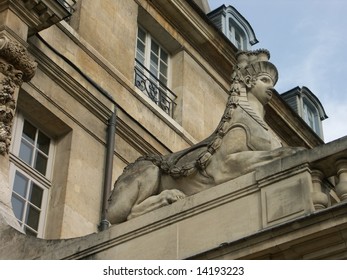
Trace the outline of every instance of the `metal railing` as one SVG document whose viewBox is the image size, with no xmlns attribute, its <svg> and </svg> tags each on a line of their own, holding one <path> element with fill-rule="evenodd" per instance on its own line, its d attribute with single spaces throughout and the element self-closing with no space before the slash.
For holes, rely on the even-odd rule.
<svg viewBox="0 0 347 280">
<path fill-rule="evenodd" d="M 174 101 L 177 97 L 173 92 L 154 75 L 140 62 L 135 58 L 136 63 L 135 68 L 135 86 L 141 90 L 144 93 L 156 104 L 165 112 L 172 117 L 176 104 Z"/>
<path fill-rule="evenodd" d="M 76 0 L 55 0 L 58 2 L 71 14 L 76 10 L 72 7 L 76 4 Z"/>
</svg>

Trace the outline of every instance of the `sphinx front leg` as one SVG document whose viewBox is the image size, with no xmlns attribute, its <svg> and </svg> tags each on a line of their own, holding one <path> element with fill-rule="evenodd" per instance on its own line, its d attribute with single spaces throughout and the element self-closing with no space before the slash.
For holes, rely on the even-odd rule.
<svg viewBox="0 0 347 280">
<path fill-rule="evenodd" d="M 160 193 L 156 195 L 151 196 L 144 200 L 140 203 L 135 205 L 132 209 L 130 214 L 127 219 L 131 219 L 149 212 L 162 207 L 173 203 L 185 197 L 184 193 L 178 190 L 174 189 L 170 190 L 165 190 Z"/>
</svg>

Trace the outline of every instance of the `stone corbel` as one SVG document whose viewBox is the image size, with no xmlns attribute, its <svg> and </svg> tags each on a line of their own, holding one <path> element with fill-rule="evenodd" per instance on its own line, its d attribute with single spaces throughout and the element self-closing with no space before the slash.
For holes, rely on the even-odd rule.
<svg viewBox="0 0 347 280">
<path fill-rule="evenodd" d="M 16 103 L 16 95 L 22 83 L 27 82 L 34 76 L 37 65 L 30 57 L 26 49 L 19 43 L 2 34 L 0 37 L 0 155 L 4 155 L 8 154 L 11 140 L 11 134 L 12 126 Z"/>
</svg>

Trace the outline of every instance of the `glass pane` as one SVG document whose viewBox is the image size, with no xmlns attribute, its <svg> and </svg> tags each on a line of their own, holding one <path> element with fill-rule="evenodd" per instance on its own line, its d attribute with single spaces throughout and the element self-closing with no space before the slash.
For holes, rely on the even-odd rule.
<svg viewBox="0 0 347 280">
<path fill-rule="evenodd" d="M 145 44 L 139 40 L 137 42 L 137 52 L 144 56 L 145 52 Z"/>
<path fill-rule="evenodd" d="M 47 156 L 44 155 L 39 152 L 37 152 L 36 155 L 35 164 L 34 168 L 41 173 L 41 174 L 46 175 L 47 163 L 48 161 Z"/>
<path fill-rule="evenodd" d="M 146 32 L 139 28 L 138 31 L 138 38 L 142 40 L 144 43 L 146 36 Z"/>
<path fill-rule="evenodd" d="M 140 42 L 140 47 L 138 42 L 138 46 L 136 54 L 136 59 L 140 61 L 140 63 L 144 64 L 145 62 L 145 48 L 144 50 L 145 46 L 141 43 Z"/>
<path fill-rule="evenodd" d="M 166 63 L 165 65 L 162 61 L 160 64 L 160 72 L 163 76 L 167 77 L 167 68 L 168 70 Z"/>
<path fill-rule="evenodd" d="M 24 229 L 26 234 L 32 236 L 37 237 L 37 232 L 36 232 L 31 229 L 27 227 L 25 227 L 25 229 Z"/>
<path fill-rule="evenodd" d="M 145 64 L 145 60 L 144 56 L 143 56 L 138 53 L 136 54 L 136 58 L 143 66 Z M 141 66 L 137 63 L 136 63 L 138 68 L 142 68 L 142 66 Z"/>
<path fill-rule="evenodd" d="M 35 142 L 36 128 L 28 122 L 24 120 L 23 133 L 22 137 L 27 140 L 31 143 L 33 143 Z"/>
<path fill-rule="evenodd" d="M 31 191 L 29 197 L 29 201 L 33 204 L 39 208 L 41 208 L 41 206 L 43 195 L 43 189 L 38 186 L 34 183 L 32 185 Z"/>
<path fill-rule="evenodd" d="M 50 138 L 48 137 L 40 131 L 39 130 L 37 145 L 39 149 L 47 155 L 48 155 L 49 151 L 50 142 Z"/>
<path fill-rule="evenodd" d="M 159 45 L 153 41 L 151 43 L 151 51 L 157 55 L 158 57 L 159 53 Z"/>
<path fill-rule="evenodd" d="M 152 75 L 154 75 L 149 77 L 152 79 L 153 79 L 153 76 L 156 78 L 158 77 L 158 68 L 154 66 L 151 64 L 150 67 L 150 71 Z"/>
<path fill-rule="evenodd" d="M 35 230 L 39 229 L 38 228 L 40 213 L 41 212 L 32 206 L 30 204 L 27 211 L 27 217 L 25 223 L 29 226 Z"/>
<path fill-rule="evenodd" d="M 16 172 L 15 177 L 13 185 L 13 191 L 14 191 L 18 194 L 24 198 L 26 198 L 28 182 L 28 179 L 23 175 L 17 171 Z"/>
<path fill-rule="evenodd" d="M 166 86 L 167 84 L 167 79 L 161 75 L 160 74 L 160 78 L 159 79 L 162 84 Z"/>
<path fill-rule="evenodd" d="M 32 164 L 33 150 L 33 146 L 26 141 L 27 140 L 22 140 L 21 142 L 19 154 L 19 158 L 23 160 L 25 162 L 30 165 Z"/>
<path fill-rule="evenodd" d="M 15 215 L 18 220 L 22 220 L 23 219 L 23 215 L 25 203 L 26 202 L 17 196 L 18 195 L 13 194 L 11 199 L 13 211 Z"/>
<path fill-rule="evenodd" d="M 150 60 L 150 64 L 157 69 L 158 67 L 158 58 L 155 54 L 151 53 Z"/>
<path fill-rule="evenodd" d="M 162 61 L 163 60 L 166 64 L 168 61 L 168 55 L 165 51 L 161 50 L 161 57 L 160 55 Z"/>
</svg>

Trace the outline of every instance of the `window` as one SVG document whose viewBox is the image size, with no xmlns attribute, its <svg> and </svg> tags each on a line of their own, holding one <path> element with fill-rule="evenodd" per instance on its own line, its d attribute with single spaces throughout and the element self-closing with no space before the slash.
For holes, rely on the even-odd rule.
<svg viewBox="0 0 347 280">
<path fill-rule="evenodd" d="M 237 27 L 235 22 L 234 21 L 230 19 L 229 22 L 229 32 L 228 36 L 230 41 L 239 49 L 242 50 L 246 50 L 246 35 L 242 32 L 240 28 Z"/>
<path fill-rule="evenodd" d="M 168 89 L 169 71 L 169 54 L 163 47 L 152 38 L 151 34 L 144 30 L 143 28 L 139 27 L 138 31 L 136 48 L 135 71 L 135 85 L 151 99 L 156 104 L 169 115 L 172 116 L 174 105 L 175 94 Z"/>
<path fill-rule="evenodd" d="M 320 127 L 319 122 L 318 112 L 316 108 L 305 98 L 303 100 L 303 118 L 305 121 L 312 129 L 314 131 L 318 134 L 316 135 L 321 135 Z"/>
<path fill-rule="evenodd" d="M 11 166 L 10 171 L 13 190 L 12 195 L 12 205 L 14 213 L 21 227 L 26 234 L 41 237 L 43 236 L 44 227 L 48 194 L 50 188 L 51 168 L 53 156 L 53 140 L 37 127 L 27 120 L 18 112 L 16 121 L 14 142 L 12 143 L 11 158 Z"/>
<path fill-rule="evenodd" d="M 243 48 L 243 40 L 241 34 L 235 30 L 235 41 L 237 48 L 242 50 Z"/>
</svg>

